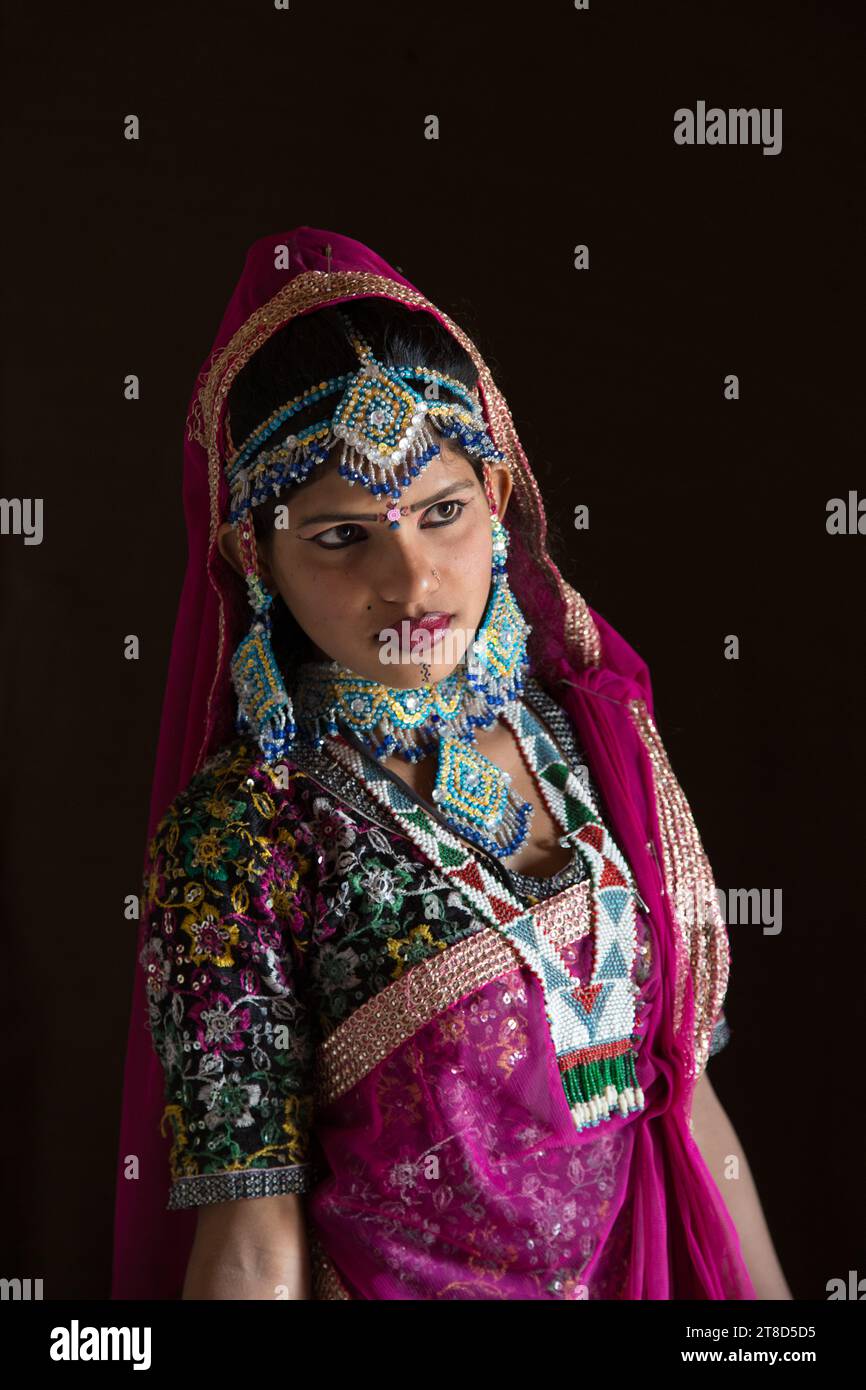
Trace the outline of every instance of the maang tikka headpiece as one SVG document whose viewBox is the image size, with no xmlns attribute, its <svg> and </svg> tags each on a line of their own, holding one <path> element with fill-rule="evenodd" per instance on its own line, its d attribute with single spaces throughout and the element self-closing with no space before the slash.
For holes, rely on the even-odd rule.
<svg viewBox="0 0 866 1390">
<path fill-rule="evenodd" d="M 506 704 L 519 697 L 528 663 L 524 644 L 530 630 L 506 582 L 507 533 L 498 517 L 485 466 L 485 480 L 493 530 L 493 583 L 481 629 L 459 667 L 444 680 L 416 689 L 393 688 L 359 676 L 337 663 L 308 663 L 298 722 L 270 643 L 272 598 L 260 579 L 251 509 L 284 486 L 302 481 L 342 441 L 339 472 L 352 486 L 358 482 L 376 496 L 386 493 L 391 504 L 378 518 L 395 528 L 406 508 L 399 505 L 400 485 L 407 487 L 439 452 L 429 421 L 444 436 L 457 439 L 469 455 L 488 461 L 506 459 L 492 442 L 478 396 L 454 378 L 423 367 L 387 367 L 343 316 L 343 323 L 362 364 L 357 372 L 322 382 L 281 406 L 237 448 L 232 446 L 227 465 L 232 519 L 238 527 L 249 596 L 256 618 L 232 659 L 232 678 L 238 698 L 238 731 L 252 731 L 268 764 L 285 757 L 299 733 L 316 745 L 335 732 L 338 715 L 380 759 L 394 751 L 410 762 L 438 750 L 439 759 L 434 796 L 445 819 L 490 852 L 508 856 L 525 843 L 532 807 L 510 791 L 510 778 L 475 747 L 475 728 L 488 727 Z M 264 444 L 295 412 L 340 391 L 334 414 L 265 450 Z M 446 385 L 458 402 L 428 402 L 409 382 Z"/>
<path fill-rule="evenodd" d="M 388 366 L 377 359 L 368 343 L 342 312 L 340 317 L 361 365 L 355 372 L 341 374 L 310 387 L 275 410 L 227 457 L 226 470 L 231 496 L 229 520 L 236 523 L 246 510 L 288 485 L 305 481 L 313 469 L 327 458 L 334 446 L 342 444 L 338 473 L 351 485 L 359 483 L 374 495 L 389 499 L 388 518 L 393 526 L 399 525 L 401 489 L 409 486 L 441 450 L 429 427 L 431 422 L 443 436 L 457 439 L 466 453 L 482 460 L 502 460 L 505 455 L 492 444 L 477 391 L 444 373 L 418 366 Z M 265 443 L 292 417 L 339 392 L 335 411 L 268 448 Z M 445 387 L 457 400 L 440 401 L 438 387 Z M 424 395 L 415 388 L 426 382 Z"/>
</svg>

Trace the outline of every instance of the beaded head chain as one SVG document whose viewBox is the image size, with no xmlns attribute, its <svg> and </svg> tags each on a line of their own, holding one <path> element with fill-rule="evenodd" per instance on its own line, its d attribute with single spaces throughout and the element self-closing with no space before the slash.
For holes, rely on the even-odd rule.
<svg viewBox="0 0 866 1390">
<path fill-rule="evenodd" d="M 230 491 L 229 522 L 238 522 L 246 512 L 283 487 L 305 481 L 313 469 L 327 458 L 334 445 L 342 444 L 338 472 L 351 485 L 358 483 L 387 501 L 386 517 L 392 527 L 399 526 L 401 489 L 408 487 L 440 451 L 430 427 L 431 422 L 444 437 L 457 439 L 467 454 L 482 460 L 503 460 L 505 456 L 492 442 L 482 411 L 478 391 L 441 372 L 419 366 L 388 366 L 376 358 L 371 347 L 343 313 L 340 317 L 361 365 L 358 369 L 313 385 L 278 408 L 237 447 L 232 446 L 225 465 Z M 266 448 L 267 442 L 288 421 L 315 402 L 339 395 L 334 412 Z M 457 400 L 429 399 L 416 388 L 423 384 L 445 387 Z"/>
</svg>

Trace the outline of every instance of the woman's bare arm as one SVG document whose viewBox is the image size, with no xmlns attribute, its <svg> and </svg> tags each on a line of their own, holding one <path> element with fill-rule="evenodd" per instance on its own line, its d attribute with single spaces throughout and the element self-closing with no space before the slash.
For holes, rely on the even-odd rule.
<svg viewBox="0 0 866 1390">
<path fill-rule="evenodd" d="M 311 1298 L 310 1263 L 302 1198 L 295 1193 L 270 1197 L 241 1199 L 212 1204 L 199 1209 L 196 1234 L 188 1264 L 182 1298 L 186 1300 L 208 1299 L 229 1300 L 278 1299 L 303 1300 Z"/>
<path fill-rule="evenodd" d="M 790 1300 L 793 1296 L 786 1281 L 773 1244 L 743 1147 L 705 1072 L 695 1087 L 692 1114 L 693 1136 L 726 1204 L 739 1236 L 743 1256 L 758 1298 L 762 1300 Z M 738 1177 L 727 1176 L 731 1154 L 738 1158 Z"/>
</svg>

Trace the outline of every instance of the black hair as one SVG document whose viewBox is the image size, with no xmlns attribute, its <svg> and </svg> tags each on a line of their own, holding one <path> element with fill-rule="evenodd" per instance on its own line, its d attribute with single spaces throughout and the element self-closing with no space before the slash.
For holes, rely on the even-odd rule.
<svg viewBox="0 0 866 1390">
<path fill-rule="evenodd" d="M 275 410 L 314 384 L 357 369 L 360 360 L 347 337 L 341 315 L 345 315 L 368 342 L 377 358 L 387 365 L 421 366 L 453 377 L 469 390 L 477 386 L 478 372 L 470 356 L 444 326 L 429 312 L 413 309 L 381 296 L 348 301 L 297 317 L 275 332 L 258 350 L 239 373 L 228 393 L 227 405 L 232 439 L 237 447 Z M 288 683 L 297 662 L 310 656 L 310 643 L 278 594 L 272 606 L 272 646 Z M 324 416 L 336 406 L 337 395 L 317 401 L 287 421 L 267 439 L 267 448 Z M 267 543 L 273 534 L 275 509 L 287 495 L 292 495 L 305 485 L 288 485 L 251 510 L 256 538 Z M 438 387 L 438 399 L 457 399 L 445 386 Z M 481 478 L 481 464 L 469 457 L 477 478 Z"/>
</svg>

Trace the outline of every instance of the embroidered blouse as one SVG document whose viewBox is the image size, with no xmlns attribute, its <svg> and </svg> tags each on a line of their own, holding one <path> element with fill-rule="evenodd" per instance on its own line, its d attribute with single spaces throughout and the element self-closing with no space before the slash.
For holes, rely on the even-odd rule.
<svg viewBox="0 0 866 1390">
<path fill-rule="evenodd" d="M 149 845 L 143 889 L 144 942 L 141 957 L 147 980 L 149 1029 L 165 1075 L 164 1124 L 172 1130 L 168 1209 L 313 1189 L 323 1172 L 315 1138 L 315 1059 L 317 1047 L 356 1010 L 416 965 L 483 930 L 484 924 L 447 880 L 323 751 L 299 750 L 290 764 L 269 771 L 253 741 L 237 737 L 215 754 L 165 812 Z M 553 700 L 532 681 L 525 696 L 583 781 L 602 820 L 606 814 L 571 724 Z M 569 866 L 548 878 L 506 873 L 512 891 L 531 905 L 588 876 L 576 850 Z M 649 969 L 650 933 L 641 915 L 639 983 Z M 725 1047 L 730 1035 L 724 1012 L 719 1012 L 709 1055 Z"/>
</svg>

